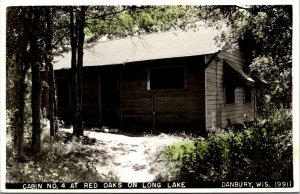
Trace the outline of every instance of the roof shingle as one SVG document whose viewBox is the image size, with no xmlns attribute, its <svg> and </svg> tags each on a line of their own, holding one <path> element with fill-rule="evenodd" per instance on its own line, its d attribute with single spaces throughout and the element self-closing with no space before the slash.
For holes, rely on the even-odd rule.
<svg viewBox="0 0 300 194">
<path fill-rule="evenodd" d="M 220 31 L 214 30 L 211 28 L 203 28 L 199 30 L 167 32 L 157 33 L 139 36 L 100 42 L 90 44 L 84 49 L 83 66 L 94 66 L 113 65 L 139 61 L 168 58 L 202 55 L 215 53 L 220 50 L 221 47 L 216 45 L 215 37 L 220 35 Z M 71 67 L 71 51 L 61 56 L 55 58 L 54 68 L 55 70 L 62 69 L 66 69 Z"/>
</svg>

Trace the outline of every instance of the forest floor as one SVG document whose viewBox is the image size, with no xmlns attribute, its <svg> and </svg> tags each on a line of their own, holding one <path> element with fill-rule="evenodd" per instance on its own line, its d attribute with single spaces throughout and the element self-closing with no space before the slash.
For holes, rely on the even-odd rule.
<svg viewBox="0 0 300 194">
<path fill-rule="evenodd" d="M 100 132 L 85 131 L 84 136 L 94 140 L 92 145 L 90 145 L 87 149 L 97 150 L 96 155 L 92 155 L 99 158 L 95 160 L 94 165 L 100 176 L 105 180 L 109 181 L 132 182 L 148 182 L 155 181 L 160 173 L 162 166 L 158 166 L 156 159 L 158 158 L 158 153 L 166 146 L 178 141 L 184 140 L 183 138 L 164 134 L 156 135 L 139 135 L 133 136 Z M 64 129 L 65 132 L 73 132 L 68 129 Z"/>
</svg>

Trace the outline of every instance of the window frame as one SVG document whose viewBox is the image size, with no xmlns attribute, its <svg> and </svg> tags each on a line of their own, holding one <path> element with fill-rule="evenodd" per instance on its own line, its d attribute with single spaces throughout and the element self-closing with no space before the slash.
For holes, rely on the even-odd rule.
<svg viewBox="0 0 300 194">
<path fill-rule="evenodd" d="M 187 87 L 187 70 L 186 65 L 166 65 L 168 66 L 155 67 L 151 67 L 147 68 L 147 90 L 150 91 L 166 91 L 181 90 L 185 90 Z M 151 89 L 151 79 L 150 81 L 151 76 L 151 72 L 152 70 L 163 69 L 172 69 L 175 68 L 183 68 L 184 70 L 183 84 L 183 88 L 174 88 L 158 89 Z"/>
</svg>

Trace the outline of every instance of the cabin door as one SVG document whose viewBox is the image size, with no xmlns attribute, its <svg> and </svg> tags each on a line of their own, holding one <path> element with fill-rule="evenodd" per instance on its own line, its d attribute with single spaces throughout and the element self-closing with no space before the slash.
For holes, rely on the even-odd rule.
<svg viewBox="0 0 300 194">
<path fill-rule="evenodd" d="M 99 95 L 101 91 L 101 89 L 99 86 L 99 79 L 98 77 L 89 75 L 90 76 L 85 75 L 83 79 L 82 98 L 82 109 L 83 119 L 86 123 L 87 124 L 92 124 L 92 125 L 100 121 L 101 119 L 101 106 L 99 106 L 100 98 L 99 100 Z"/>
<path fill-rule="evenodd" d="M 101 76 L 101 91 L 102 111 L 102 117 L 103 125 L 110 127 L 118 127 L 119 122 L 118 121 L 118 104 L 119 87 L 118 76 L 112 72 L 113 73 L 106 73 Z"/>
</svg>

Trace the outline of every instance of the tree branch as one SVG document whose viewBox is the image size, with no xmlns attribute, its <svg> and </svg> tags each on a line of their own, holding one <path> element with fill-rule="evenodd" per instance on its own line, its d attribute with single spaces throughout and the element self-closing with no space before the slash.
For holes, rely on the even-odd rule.
<svg viewBox="0 0 300 194">
<path fill-rule="evenodd" d="M 94 17 L 87 17 L 86 20 L 90 20 L 101 19 L 105 19 L 105 17 L 106 17 L 117 14 L 121 13 L 125 11 L 129 10 L 129 8 L 125 8 L 119 11 L 107 13 L 98 15 L 94 15 Z"/>
</svg>

